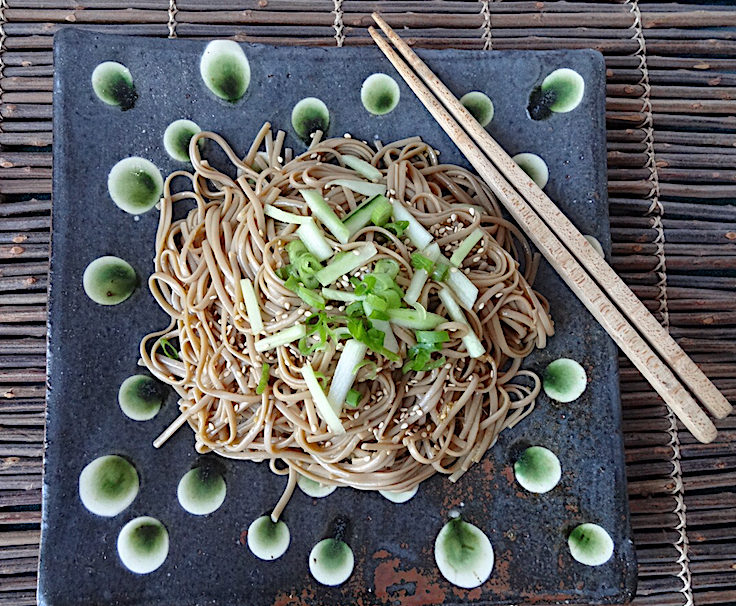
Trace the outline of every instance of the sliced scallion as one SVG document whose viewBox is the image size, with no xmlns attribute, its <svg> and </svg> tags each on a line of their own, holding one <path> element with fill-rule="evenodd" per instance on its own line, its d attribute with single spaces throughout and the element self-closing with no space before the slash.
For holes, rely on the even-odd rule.
<svg viewBox="0 0 736 606">
<path fill-rule="evenodd" d="M 450 290 L 446 288 L 442 288 L 439 292 L 439 297 L 451 319 L 454 321 L 464 325 L 468 328 L 468 334 L 461 338 L 466 348 L 470 357 L 476 358 L 486 353 L 486 350 L 477 336 L 473 331 L 464 314 L 457 303 L 454 299 Z"/>
<path fill-rule="evenodd" d="M 162 337 L 160 340 L 160 345 L 163 352 L 165 356 L 171 359 L 179 360 L 179 355 L 177 350 L 167 339 Z"/>
<path fill-rule="evenodd" d="M 481 228 L 476 228 L 459 245 L 450 258 L 450 263 L 456 267 L 460 267 L 463 261 L 477 243 L 482 239 L 484 232 Z"/>
<path fill-rule="evenodd" d="M 367 345 L 354 339 L 351 339 L 345 342 L 344 347 L 336 366 L 330 386 L 327 398 L 335 412 L 339 414 L 339 412 L 342 408 L 346 397 L 355 379 L 359 365 L 363 360 L 367 349 Z"/>
<path fill-rule="evenodd" d="M 240 280 L 242 294 L 247 316 L 253 335 L 259 334 L 263 329 L 263 325 L 260 306 L 257 300 L 254 289 L 253 284 L 250 279 L 246 278 Z"/>
<path fill-rule="evenodd" d="M 440 324 L 447 321 L 447 319 L 437 314 L 429 312 L 422 313 L 414 309 L 389 309 L 388 314 L 391 322 L 402 327 L 414 330 L 431 330 Z"/>
<path fill-rule="evenodd" d="M 447 284 L 453 291 L 456 295 L 461 305 L 468 310 L 472 309 L 478 296 L 478 289 L 466 275 L 459 268 L 450 268 L 445 280 Z"/>
<path fill-rule="evenodd" d="M 430 269 L 417 269 L 414 274 L 404 297 L 404 300 L 410 305 L 414 305 L 417 301 L 428 279 L 430 274 L 434 270 Z M 436 263 L 441 256 L 441 251 L 439 245 L 435 242 L 433 242 L 423 250 L 421 255 L 433 263 Z"/>
<path fill-rule="evenodd" d="M 321 293 L 326 300 L 331 300 L 352 303 L 357 301 L 361 301 L 363 297 L 357 295 L 353 292 L 343 291 L 327 287 L 323 287 Z"/>
<path fill-rule="evenodd" d="M 384 320 L 373 319 L 371 322 L 375 328 L 384 333 L 384 346 L 389 352 L 398 353 L 399 349 L 399 344 L 388 321 Z"/>
<path fill-rule="evenodd" d="M 342 160 L 345 165 L 359 173 L 362 176 L 374 182 L 380 180 L 382 176 L 381 172 L 373 165 L 357 157 L 350 155 L 342 155 Z"/>
<path fill-rule="evenodd" d="M 295 325 L 285 329 L 268 337 L 261 339 L 255 343 L 255 348 L 257 352 L 263 352 L 279 346 L 285 345 L 303 337 L 306 333 L 306 327 L 302 324 L 295 324 Z"/>
<path fill-rule="evenodd" d="M 350 389 L 346 397 L 346 401 L 345 403 L 347 407 L 353 408 L 357 408 L 361 398 L 360 392 L 354 389 Z"/>
<path fill-rule="evenodd" d="M 418 330 L 415 334 L 418 343 L 425 344 L 437 344 L 449 341 L 449 335 L 447 331 L 428 331 Z"/>
<path fill-rule="evenodd" d="M 301 371 L 313 401 L 318 413 L 326 423 L 331 432 L 337 435 L 345 434 L 345 429 L 338 416 L 333 409 L 328 399 L 320 385 L 313 369 L 308 364 L 303 367 Z"/>
<path fill-rule="evenodd" d="M 432 235 L 427 231 L 411 213 L 397 200 L 392 201 L 393 211 L 393 216 L 395 221 L 408 221 L 408 226 L 406 232 L 409 239 L 417 248 L 422 249 L 428 246 L 433 239 Z"/>
<path fill-rule="evenodd" d="M 438 262 L 435 266 L 434 270 L 432 273 L 432 279 L 438 282 L 444 281 L 447 276 L 449 268 L 448 264 L 444 262 Z"/>
<path fill-rule="evenodd" d="M 441 255 L 441 250 L 437 242 L 432 242 L 422 251 L 422 255 L 428 258 L 433 262 L 437 262 Z"/>
<path fill-rule="evenodd" d="M 349 230 L 351 236 L 371 222 L 373 211 L 377 208 L 383 207 L 389 201 L 382 195 L 378 195 L 367 200 L 350 213 L 343 221 L 344 226 Z"/>
<path fill-rule="evenodd" d="M 429 276 L 428 272 L 423 269 L 418 269 L 414 274 L 404 297 L 404 300 L 407 304 L 412 305 L 417 302 L 420 295 L 426 283 Z"/>
<path fill-rule="evenodd" d="M 386 190 L 385 184 L 367 182 L 362 180 L 340 179 L 330 181 L 326 185 L 326 187 L 341 186 L 368 197 L 373 197 L 379 195 L 385 194 Z"/>
<path fill-rule="evenodd" d="M 399 238 L 403 237 L 404 233 L 409 226 L 409 221 L 395 221 L 386 224 L 383 226 L 386 230 L 391 232 L 395 234 Z"/>
<path fill-rule="evenodd" d="M 371 221 L 374 225 L 383 226 L 388 222 L 392 215 L 392 207 L 389 201 L 384 196 L 380 196 L 373 204 L 371 215 Z"/>
<path fill-rule="evenodd" d="M 272 205 L 266 204 L 264 207 L 264 214 L 278 221 L 289 224 L 302 224 L 312 219 L 309 217 L 295 214 L 284 211 Z"/>
<path fill-rule="evenodd" d="M 318 261 L 323 261 L 333 256 L 334 252 L 328 241 L 324 236 L 322 232 L 311 217 L 307 217 L 305 221 L 297 228 L 296 233 L 307 249 L 312 254 L 316 257 Z"/>
<path fill-rule="evenodd" d="M 434 264 L 432 260 L 425 256 L 420 253 L 412 253 L 411 256 L 411 263 L 413 268 L 419 270 L 424 270 L 425 272 L 429 272 L 433 270 Z"/>
<path fill-rule="evenodd" d="M 399 272 L 400 268 L 398 262 L 393 259 L 381 259 L 376 262 L 374 268 L 373 273 L 382 274 L 387 274 L 390 278 L 395 279 Z"/>
<path fill-rule="evenodd" d="M 336 255 L 328 265 L 316 273 L 317 280 L 324 286 L 328 286 L 333 283 L 342 276 L 347 274 L 367 263 L 371 258 L 377 254 L 377 248 L 371 243 L 367 243 L 358 248 Z"/>
<path fill-rule="evenodd" d="M 322 223 L 340 242 L 344 244 L 348 242 L 350 235 L 348 228 L 342 222 L 324 199 L 319 190 L 300 190 L 300 192 L 314 216 L 318 218 Z"/>
<path fill-rule="evenodd" d="M 297 296 L 308 305 L 316 309 L 323 310 L 326 306 L 326 300 L 317 292 L 300 285 L 298 285 L 294 291 Z"/>
<path fill-rule="evenodd" d="M 268 385 L 269 381 L 270 373 L 270 366 L 268 363 L 264 363 L 261 369 L 261 374 L 259 382 L 256 388 L 256 394 L 261 395 L 265 390 Z"/>
</svg>

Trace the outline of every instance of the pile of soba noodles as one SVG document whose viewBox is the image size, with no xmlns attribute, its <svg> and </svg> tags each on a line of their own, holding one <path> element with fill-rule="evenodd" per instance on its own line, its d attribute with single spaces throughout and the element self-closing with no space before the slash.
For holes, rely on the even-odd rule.
<svg viewBox="0 0 736 606">
<path fill-rule="evenodd" d="M 283 147 L 284 132 L 273 133 L 266 123 L 245 156 L 240 158 L 218 134 L 202 131 L 189 142 L 193 172 L 175 171 L 166 179 L 155 246 L 155 271 L 148 282 L 154 297 L 171 318 L 170 325 L 143 338 L 140 349 L 143 362 L 154 375 L 177 390 L 181 414 L 156 442 L 158 446 L 186 421 L 195 432 L 197 451 L 256 461 L 268 460 L 274 473 L 290 476 L 275 516 L 287 502 L 299 474 L 323 484 L 370 490 L 406 491 L 438 472 L 456 480 L 484 455 L 503 429 L 515 425 L 532 410 L 541 383 L 536 375 L 519 367 L 534 347 L 542 348 L 554 330 L 546 301 L 531 288 L 538 261 L 519 230 L 502 217 L 497 201 L 484 183 L 462 167 L 439 163 L 438 152 L 417 137 L 373 147 L 348 135 L 324 140 L 316 133 L 308 150 L 297 157 Z M 213 168 L 201 155 L 201 141 L 220 146 L 234 166 L 231 177 Z M 175 205 L 190 209 L 181 221 L 172 219 Z"/>
</svg>

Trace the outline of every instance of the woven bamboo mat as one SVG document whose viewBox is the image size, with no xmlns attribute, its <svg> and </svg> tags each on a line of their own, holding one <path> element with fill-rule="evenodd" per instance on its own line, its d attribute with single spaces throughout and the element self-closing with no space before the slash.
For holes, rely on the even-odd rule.
<svg viewBox="0 0 736 606">
<path fill-rule="evenodd" d="M 378 8 L 418 46 L 487 49 L 595 48 L 604 53 L 607 66 L 608 173 L 614 267 L 731 400 L 736 400 L 736 111 L 736 9 L 733 0 L 693 4 L 604 0 L 581 2 L 396 0 L 388 2 L 347 0 L 132 0 L 126 7 L 114 0 L 0 0 L 0 393 L 0 604 L 34 605 L 40 514 L 45 365 L 46 299 L 51 181 L 52 34 L 64 25 L 75 24 L 110 32 L 168 37 L 224 37 L 278 44 L 331 45 L 368 44 L 369 12 Z M 736 605 L 736 415 L 719 422 L 719 441 L 703 446 L 687 435 L 631 365 L 622 359 L 621 383 L 630 499 L 640 571 L 637 606 Z"/>
</svg>

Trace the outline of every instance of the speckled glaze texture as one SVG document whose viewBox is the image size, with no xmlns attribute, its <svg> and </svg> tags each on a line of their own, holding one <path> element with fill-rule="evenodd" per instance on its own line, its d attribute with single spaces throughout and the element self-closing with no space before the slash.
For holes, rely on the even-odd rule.
<svg viewBox="0 0 736 606">
<path fill-rule="evenodd" d="M 583 396 L 569 404 L 554 403 L 542 393 L 534 413 L 512 430 L 503 432 L 487 456 L 454 486 L 443 476 L 432 477 L 406 504 L 396 505 L 378 494 L 341 488 L 325 499 L 312 499 L 297 489 L 283 516 L 291 532 L 291 545 L 283 557 L 270 563 L 257 559 L 246 546 L 248 525 L 275 505 L 287 479 L 272 475 L 267 465 L 218 459 L 228 488 L 224 505 L 208 516 L 194 516 L 183 510 L 176 499 L 179 478 L 202 459 L 193 449 L 193 433 L 185 426 L 158 451 L 151 442 L 179 413 L 172 393 L 154 420 L 139 423 L 123 416 L 116 401 L 123 379 L 137 372 L 139 338 L 168 320 L 145 287 L 152 263 L 157 210 L 135 217 L 115 207 L 107 192 L 107 172 L 120 159 L 134 154 L 151 160 L 164 175 L 183 166 L 167 155 L 161 138 L 170 122 L 184 117 L 221 134 L 242 154 L 265 119 L 288 132 L 287 143 L 300 152 L 305 146 L 292 132 L 290 116 L 294 103 L 306 96 L 320 97 L 330 109 L 330 135 L 352 134 L 364 139 L 394 140 L 418 134 L 441 151 L 441 161 L 467 164 L 376 48 L 308 48 L 243 45 L 252 73 L 245 97 L 233 104 L 214 97 L 199 76 L 199 60 L 207 42 L 120 37 L 66 28 L 55 38 L 53 239 L 49 317 L 47 433 L 39 595 L 41 605 L 237 605 L 400 604 L 621 603 L 633 595 L 636 573 L 626 497 L 616 350 L 613 343 L 545 262 L 535 286 L 549 299 L 557 330 L 548 347 L 528 359 L 525 366 L 540 373 L 552 359 L 569 356 L 583 364 L 590 382 Z M 603 58 L 593 51 L 485 52 L 444 50 L 419 52 L 458 97 L 471 90 L 484 91 L 492 100 L 496 111 L 488 129 L 509 153 L 533 152 L 545 159 L 551 176 L 545 190 L 584 233 L 592 234 L 610 251 L 606 198 Z M 489 580 L 473 591 L 453 587 L 441 576 L 433 558 L 433 542 L 454 508 L 489 537 L 497 559 Z M 95 517 L 84 508 L 78 496 L 78 473 L 95 457 L 117 453 L 134 463 L 140 477 L 140 493 L 130 507 L 114 518 Z M 115 546 L 122 525 L 138 516 L 151 516 L 165 524 L 171 542 L 166 562 L 149 575 L 135 575 L 123 567 Z M 82 274 L 88 262 L 102 255 L 119 255 L 134 267 L 142 285 L 122 305 L 99 307 L 83 294 Z M 535 122 L 525 113 L 530 91 L 557 67 L 572 67 L 586 79 L 584 101 L 573 111 Z M 339 516 L 342 537 L 355 553 L 355 570 L 343 586 L 321 586 L 309 574 L 308 556 L 313 546 L 330 535 Z M 544 496 L 530 493 L 514 482 L 513 463 L 530 444 L 548 447 L 559 456 L 563 472 L 560 484 Z M 98 100 L 89 78 L 97 63 L 110 60 L 129 67 L 139 96 L 133 109 L 123 112 Z M 567 534 L 583 521 L 601 524 L 615 540 L 615 556 L 603 566 L 592 568 L 574 562 L 567 548 Z M 362 80 L 376 71 L 395 76 L 402 93 L 397 108 L 385 116 L 371 116 L 360 103 Z"/>
</svg>

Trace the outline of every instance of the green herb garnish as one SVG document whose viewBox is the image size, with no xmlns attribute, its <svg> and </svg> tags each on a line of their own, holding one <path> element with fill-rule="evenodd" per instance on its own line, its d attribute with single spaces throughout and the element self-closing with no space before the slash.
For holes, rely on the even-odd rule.
<svg viewBox="0 0 736 606">
<path fill-rule="evenodd" d="M 170 359 L 179 360 L 179 355 L 177 349 L 165 338 L 161 338 L 159 342 L 160 342 L 160 346 L 163 351 L 164 355 Z"/>
<path fill-rule="evenodd" d="M 270 366 L 268 363 L 264 363 L 261 369 L 261 374 L 259 382 L 256 388 L 256 394 L 261 395 L 265 390 L 268 385 L 270 374 Z"/>
</svg>

